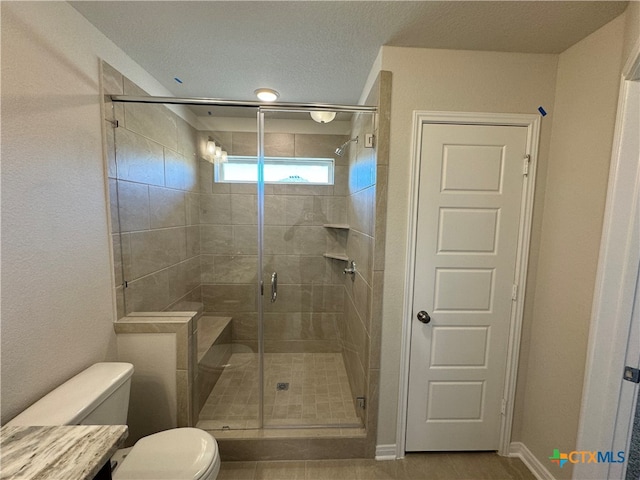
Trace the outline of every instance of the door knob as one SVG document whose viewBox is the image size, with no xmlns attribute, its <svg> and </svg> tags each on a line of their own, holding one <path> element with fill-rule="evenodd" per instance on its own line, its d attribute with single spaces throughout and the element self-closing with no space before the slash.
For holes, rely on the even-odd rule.
<svg viewBox="0 0 640 480">
<path fill-rule="evenodd" d="M 431 321 L 431 317 L 429 315 L 426 311 L 421 311 L 417 313 L 417 319 L 421 322 L 425 324 L 427 324 Z"/>
</svg>

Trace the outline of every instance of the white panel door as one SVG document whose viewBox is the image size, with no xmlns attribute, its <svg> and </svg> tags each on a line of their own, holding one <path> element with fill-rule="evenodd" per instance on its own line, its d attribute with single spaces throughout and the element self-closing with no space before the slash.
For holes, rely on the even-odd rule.
<svg viewBox="0 0 640 480">
<path fill-rule="evenodd" d="M 512 305 L 522 199 L 524 158 L 526 152 L 527 128 L 518 126 L 424 124 L 423 129 L 420 169 L 410 360 L 406 451 L 495 450 L 499 448 L 501 413 Z M 420 311 L 431 316 L 427 324 L 417 318 Z"/>
</svg>

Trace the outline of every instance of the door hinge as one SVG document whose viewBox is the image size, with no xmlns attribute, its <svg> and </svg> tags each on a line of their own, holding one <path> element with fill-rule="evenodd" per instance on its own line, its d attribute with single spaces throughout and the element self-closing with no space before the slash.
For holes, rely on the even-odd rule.
<svg viewBox="0 0 640 480">
<path fill-rule="evenodd" d="M 512 287 L 512 301 L 516 301 L 517 300 L 518 292 L 518 286 L 517 284 L 513 284 Z"/>
<path fill-rule="evenodd" d="M 528 154 L 527 153 L 524 157 L 523 175 L 526 176 L 528 176 L 529 171 L 529 167 L 531 159 L 531 156 Z"/>
<path fill-rule="evenodd" d="M 117 128 L 119 128 L 119 122 L 120 121 L 116 120 L 104 119 L 111 124 L 114 129 Z"/>
<path fill-rule="evenodd" d="M 625 366 L 624 370 L 623 379 L 630 382 L 636 383 L 640 383 L 640 369 L 634 368 L 629 366 Z"/>
<path fill-rule="evenodd" d="M 506 399 L 502 399 L 501 408 L 501 415 L 506 415 Z"/>
</svg>

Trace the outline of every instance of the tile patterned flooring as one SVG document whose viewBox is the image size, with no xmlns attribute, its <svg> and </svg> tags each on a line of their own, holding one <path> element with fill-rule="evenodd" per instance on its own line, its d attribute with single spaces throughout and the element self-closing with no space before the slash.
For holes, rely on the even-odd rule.
<svg viewBox="0 0 640 480">
<path fill-rule="evenodd" d="M 494 453 L 482 452 L 472 453 L 409 453 L 404 459 L 393 461 L 378 461 L 371 459 L 342 460 L 285 461 L 251 462 L 222 462 L 220 473 L 216 480 L 485 480 L 535 480 L 534 476 L 520 459 L 501 457 Z"/>
<path fill-rule="evenodd" d="M 338 425 L 342 427 L 360 427 L 361 423 L 355 412 L 352 395 L 342 357 L 340 353 L 265 353 L 264 423 L 265 427 Z M 218 430 L 227 426 L 231 429 L 254 429 L 258 427 L 257 421 L 259 404 L 258 381 L 258 356 L 254 353 L 233 353 L 228 364 L 200 412 L 198 427 L 208 430 Z M 289 383 L 288 391 L 277 391 L 277 383 Z"/>
</svg>

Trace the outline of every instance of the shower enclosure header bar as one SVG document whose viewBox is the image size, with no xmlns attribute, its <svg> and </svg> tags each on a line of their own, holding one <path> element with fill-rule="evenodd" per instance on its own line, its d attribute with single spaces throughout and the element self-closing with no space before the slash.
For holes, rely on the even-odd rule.
<svg viewBox="0 0 640 480">
<path fill-rule="evenodd" d="M 216 98 L 208 98 L 188 97 L 184 98 L 176 97 L 142 96 L 118 95 L 107 96 L 112 102 L 129 103 L 167 104 L 234 107 L 255 108 L 260 108 L 272 110 L 307 111 L 331 111 L 361 113 L 373 113 L 377 112 L 377 106 L 353 105 L 310 103 L 282 102 L 272 102 L 268 103 L 264 102 L 220 99 Z"/>
</svg>

